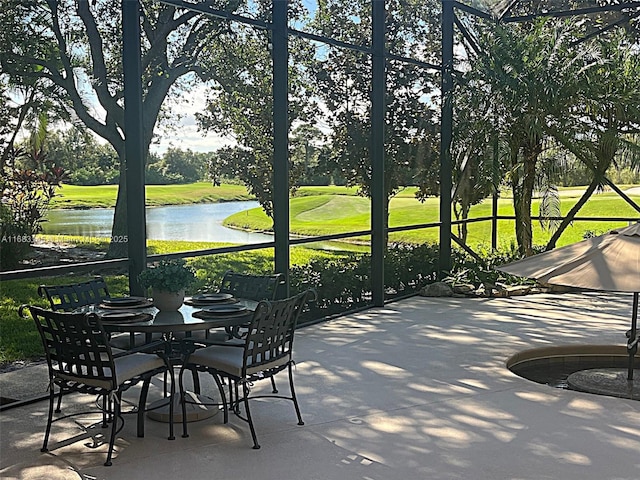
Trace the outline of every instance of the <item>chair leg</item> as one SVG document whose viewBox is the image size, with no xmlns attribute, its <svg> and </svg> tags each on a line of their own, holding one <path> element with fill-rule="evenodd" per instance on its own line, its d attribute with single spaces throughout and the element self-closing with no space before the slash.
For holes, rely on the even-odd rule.
<svg viewBox="0 0 640 480">
<path fill-rule="evenodd" d="M 260 449 L 260 445 L 258 444 L 257 437 L 254 426 L 250 410 L 249 401 L 249 388 L 246 382 L 242 382 L 243 384 L 243 398 L 245 406 L 246 413 L 253 441 L 254 442 L 253 449 Z"/>
<path fill-rule="evenodd" d="M 144 421 L 145 409 L 151 378 L 149 375 L 144 381 L 141 390 L 138 404 L 137 421 L 137 435 L 140 439 L 144 437 L 144 427 L 145 429 Z"/>
<path fill-rule="evenodd" d="M 49 406 L 47 424 L 44 437 L 43 444 L 42 449 L 41 447 L 41 452 L 48 452 L 47 446 L 53 420 L 54 404 L 55 398 L 55 394 L 53 390 L 53 386 L 51 386 L 50 389 L 49 402 Z"/>
<path fill-rule="evenodd" d="M 111 434 L 110 439 L 108 452 L 106 462 L 103 464 L 106 466 L 112 466 L 112 460 L 111 462 L 115 442 L 118 420 L 121 414 L 120 408 L 121 402 L 121 392 L 116 392 L 116 398 L 114 403 L 113 401 L 113 413 Z"/>
<path fill-rule="evenodd" d="M 295 391 L 293 379 L 292 365 L 293 364 L 289 363 L 288 368 L 289 382 L 291 394 L 298 420 L 298 425 L 304 425 L 301 414 Z"/>
<path fill-rule="evenodd" d="M 229 388 L 231 392 L 232 387 L 233 385 L 233 390 L 235 391 L 234 410 L 235 413 L 238 414 L 240 413 L 240 399 L 238 386 L 238 382 L 229 378 L 229 383 L 230 381 Z"/>
<path fill-rule="evenodd" d="M 108 428 L 108 422 L 113 420 L 111 416 L 112 414 L 112 403 L 111 399 L 108 395 L 104 395 L 102 400 L 103 404 L 102 413 L 103 418 L 102 421 L 102 428 Z"/>
<path fill-rule="evenodd" d="M 222 383 L 219 377 L 216 373 L 210 372 L 214 379 L 218 388 L 221 397 L 221 401 L 223 406 L 223 423 L 226 424 L 228 423 L 228 406 Z"/>
<path fill-rule="evenodd" d="M 201 389 L 199 377 L 198 372 L 196 369 L 191 369 L 194 389 L 194 393 L 199 394 L 201 393 Z"/>
<path fill-rule="evenodd" d="M 238 401 L 239 395 L 238 397 L 237 383 L 229 377 L 225 376 L 220 377 L 221 384 L 225 385 L 225 382 L 228 382 L 229 398 L 228 405 L 235 415 L 239 413 L 238 405 Z M 235 395 L 234 392 L 234 387 L 235 389 Z"/>
<path fill-rule="evenodd" d="M 165 398 L 166 398 L 168 394 L 167 387 L 168 372 L 166 371 L 165 370 L 163 377 L 163 393 Z"/>
<path fill-rule="evenodd" d="M 62 387 L 59 391 L 58 395 L 58 399 L 57 406 L 55 410 L 56 413 L 60 413 L 61 411 L 61 404 L 63 395 L 63 391 Z"/>
<path fill-rule="evenodd" d="M 175 388 L 175 377 L 173 369 L 170 366 L 169 374 L 171 383 L 170 392 L 171 397 L 169 403 L 169 435 L 168 440 L 175 440 L 174 431 L 174 422 L 173 424 L 174 416 L 174 398 L 176 393 Z"/>
<path fill-rule="evenodd" d="M 178 379 L 179 385 L 180 402 L 181 404 L 182 414 L 183 432 L 182 437 L 185 438 L 189 437 L 187 426 L 187 420 L 186 422 L 187 417 L 186 410 L 186 397 L 183 380 L 184 370 L 186 369 L 186 365 L 183 365 L 180 370 Z"/>
</svg>

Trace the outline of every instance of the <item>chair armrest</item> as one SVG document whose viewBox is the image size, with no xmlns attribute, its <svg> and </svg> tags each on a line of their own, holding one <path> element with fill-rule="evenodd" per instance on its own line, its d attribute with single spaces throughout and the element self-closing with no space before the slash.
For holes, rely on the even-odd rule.
<svg viewBox="0 0 640 480">
<path fill-rule="evenodd" d="M 29 307 L 29 305 L 25 304 L 21 304 L 18 310 L 18 313 L 19 317 L 26 319 L 28 318 L 28 315 L 26 311 Z"/>
</svg>

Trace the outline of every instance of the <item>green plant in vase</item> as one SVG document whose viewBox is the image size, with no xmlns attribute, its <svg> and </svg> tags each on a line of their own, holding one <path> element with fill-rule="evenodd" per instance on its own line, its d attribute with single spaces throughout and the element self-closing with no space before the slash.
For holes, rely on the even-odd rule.
<svg viewBox="0 0 640 480">
<path fill-rule="evenodd" d="M 173 311 L 178 310 L 184 301 L 185 291 L 195 280 L 195 273 L 194 269 L 186 264 L 185 260 L 181 259 L 174 259 L 172 260 L 163 260 L 153 266 L 149 267 L 142 271 L 138 278 L 141 285 L 146 288 L 151 288 L 154 305 L 161 311 Z"/>
</svg>

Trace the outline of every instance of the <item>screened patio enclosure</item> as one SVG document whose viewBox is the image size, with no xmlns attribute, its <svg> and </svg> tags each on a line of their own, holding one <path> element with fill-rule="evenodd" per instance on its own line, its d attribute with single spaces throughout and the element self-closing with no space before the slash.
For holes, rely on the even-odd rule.
<svg viewBox="0 0 640 480">
<path fill-rule="evenodd" d="M 271 1 L 271 18 L 267 21 L 217 10 L 208 1 L 157 0 L 161 3 L 198 12 L 213 19 L 235 22 L 267 32 L 272 59 L 273 159 L 273 243 L 260 245 L 274 248 L 274 271 L 287 276 L 290 266 L 290 246 L 314 240 L 291 239 L 289 228 L 289 147 L 290 119 L 284 112 L 289 112 L 289 76 L 290 42 L 292 38 L 301 38 L 309 41 L 364 53 L 369 60 L 371 73 L 370 94 L 370 230 L 362 233 L 370 234 L 371 264 L 371 300 L 373 305 L 380 306 L 385 302 L 384 257 L 388 232 L 394 231 L 385 224 L 387 201 L 386 197 L 384 139 L 385 125 L 385 84 L 391 62 L 406 62 L 436 73 L 440 79 L 439 91 L 443 100 L 440 105 L 439 180 L 439 271 L 446 271 L 450 268 L 452 241 L 452 193 L 454 189 L 451 152 L 452 133 L 455 120 L 451 95 L 454 87 L 454 74 L 456 69 L 457 41 L 472 49 L 482 49 L 466 25 L 469 18 L 475 17 L 502 23 L 527 22 L 541 16 L 586 19 L 584 30 L 585 39 L 619 27 L 638 29 L 637 18 L 640 14 L 640 2 L 622 2 L 606 0 L 550 1 L 476 1 L 462 2 L 443 0 L 441 12 L 435 12 L 441 19 L 441 50 L 421 58 L 405 57 L 388 50 L 386 42 L 386 10 L 395 6 L 395 1 L 371 0 L 369 39 L 359 44 L 349 43 L 307 31 L 290 19 L 287 1 Z M 145 219 L 145 191 L 142 105 L 143 95 L 141 60 L 141 11 L 138 0 L 122 0 L 123 36 L 123 57 L 125 88 L 126 188 L 130 291 L 134 296 L 143 293 L 136 279 L 147 263 Z M 345 238 L 347 234 L 322 237 L 326 239 Z M 428 61 L 435 55 L 440 61 Z M 493 222 L 498 214 L 494 208 Z"/>
</svg>

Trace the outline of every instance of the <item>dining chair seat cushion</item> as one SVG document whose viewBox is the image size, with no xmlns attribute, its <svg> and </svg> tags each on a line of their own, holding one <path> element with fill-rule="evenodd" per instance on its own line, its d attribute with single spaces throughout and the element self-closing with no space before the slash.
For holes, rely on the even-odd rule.
<svg viewBox="0 0 640 480">
<path fill-rule="evenodd" d="M 145 333 L 134 333 L 133 344 L 132 343 L 131 333 L 121 333 L 114 335 L 112 335 L 109 342 L 115 354 L 115 349 L 125 350 L 129 350 L 135 346 L 144 345 L 147 341 Z M 158 333 L 153 333 L 151 337 L 151 341 L 162 339 L 162 335 Z"/>
<path fill-rule="evenodd" d="M 154 354 L 135 353 L 125 356 L 114 358 L 116 380 L 116 384 L 121 384 L 138 376 L 155 369 L 162 368 L 165 364 L 161 358 Z M 110 376 L 103 379 L 94 377 L 90 378 L 81 374 L 77 374 L 64 372 L 57 372 L 56 376 L 61 379 L 68 381 L 75 382 L 98 388 L 110 389 L 113 388 L 113 380 Z"/>
<path fill-rule="evenodd" d="M 216 345 L 197 350 L 188 358 L 188 363 L 198 364 L 206 367 L 213 368 L 219 371 L 227 373 L 238 378 L 242 378 L 243 359 L 244 349 L 237 346 L 220 346 Z M 267 357 L 264 362 L 254 366 L 248 363 L 246 371 L 247 375 L 251 375 L 256 373 L 285 365 L 291 360 L 287 357 L 282 357 L 269 362 Z"/>
<path fill-rule="evenodd" d="M 119 384 L 129 380 L 149 371 L 161 368 L 165 365 L 164 361 L 158 356 L 154 354 L 140 353 L 133 354 L 127 355 L 120 357 L 116 357 L 114 361 L 116 369 L 116 375 Z"/>
</svg>

